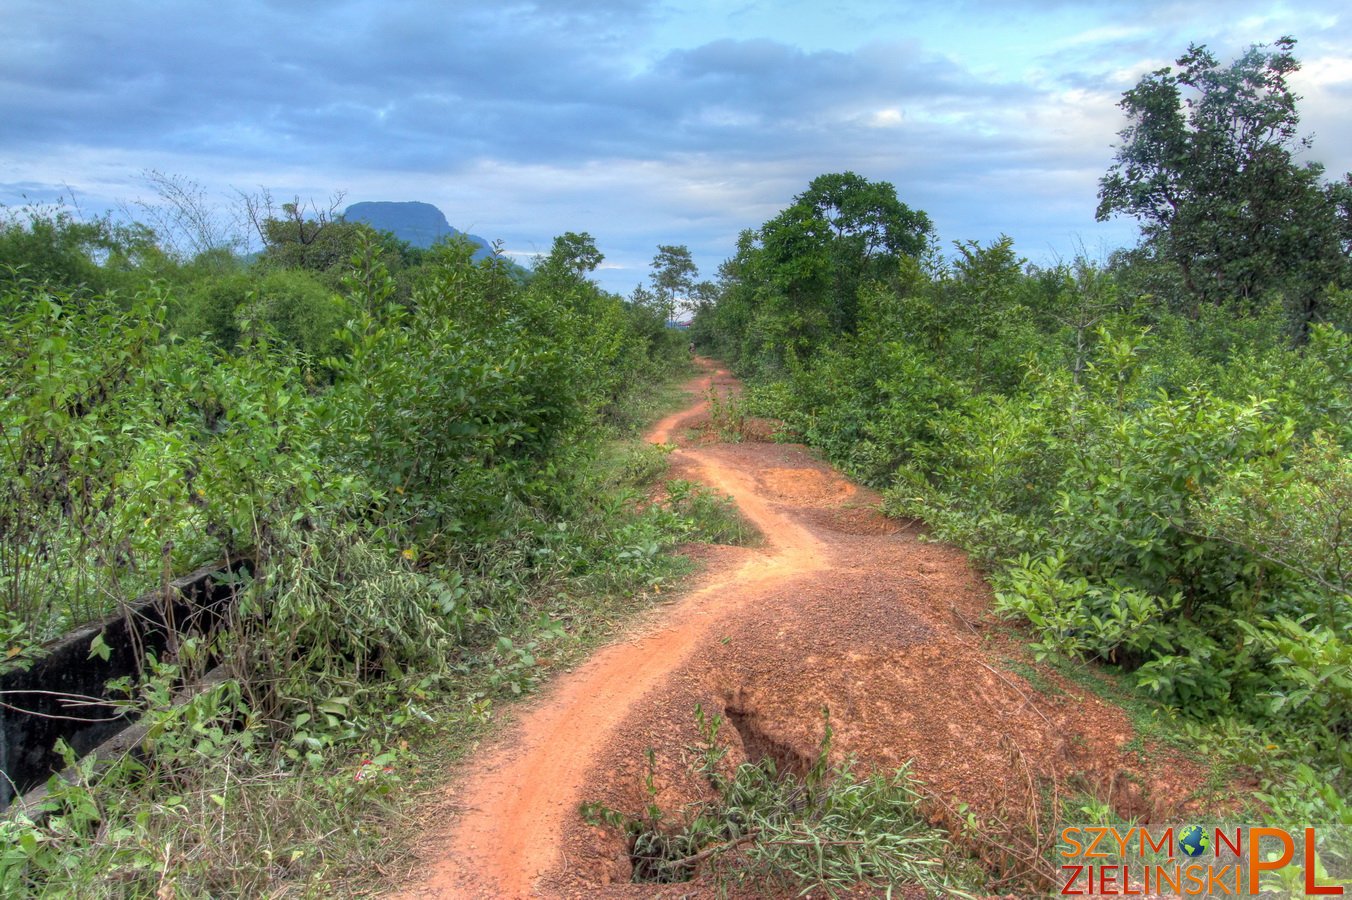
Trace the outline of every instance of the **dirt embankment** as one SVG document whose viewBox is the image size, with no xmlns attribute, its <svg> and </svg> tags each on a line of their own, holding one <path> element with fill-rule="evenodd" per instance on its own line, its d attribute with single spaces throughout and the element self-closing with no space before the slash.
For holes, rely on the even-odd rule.
<svg viewBox="0 0 1352 900">
<path fill-rule="evenodd" d="M 700 481 L 729 496 L 766 537 L 759 549 L 717 548 L 707 552 L 708 570 L 679 601 L 654 611 L 629 637 L 600 651 L 529 704 L 495 745 L 481 750 L 454 785 L 446 806 L 457 814 L 420 849 L 420 863 L 400 897 L 716 896 L 710 885 L 632 885 L 626 847 L 618 834 L 583 824 L 577 809 L 584 800 L 635 811 L 642 807 L 646 749 L 656 750 L 658 799 L 670 810 L 698 795 L 687 768 L 687 748 L 698 743 L 694 707 L 726 716 L 733 758 L 771 755 L 792 769 L 813 757 L 821 741 L 825 708 L 834 730 L 832 757 L 856 757 L 861 769 L 894 768 L 908 761 L 930 795 L 932 818 L 953 826 L 962 803 L 982 823 L 1001 822 L 975 850 L 996 870 L 1014 872 L 1023 844 L 1051 837 L 1044 810 L 1064 792 L 1090 791 L 1127 814 L 1158 821 L 1185 815 L 1202 773 L 1174 756 L 1145 751 L 1123 711 L 1031 662 L 1018 640 L 988 620 L 989 590 L 958 550 L 918 540 L 915 528 L 877 513 L 878 497 L 850 483 L 799 445 L 713 442 L 705 400 L 655 425 L 649 440 L 680 445 L 673 455 L 674 475 Z M 689 386 L 696 393 L 735 391 L 733 379 L 707 363 L 708 373 Z"/>
</svg>

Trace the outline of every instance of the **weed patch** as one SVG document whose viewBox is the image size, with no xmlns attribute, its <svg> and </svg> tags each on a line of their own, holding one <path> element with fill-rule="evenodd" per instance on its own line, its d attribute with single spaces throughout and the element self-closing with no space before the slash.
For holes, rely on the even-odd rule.
<svg viewBox="0 0 1352 900">
<path fill-rule="evenodd" d="M 704 543 L 743 546 L 757 546 L 764 537 L 737 509 L 731 498 L 720 496 L 710 489 L 695 483 L 679 479 L 666 482 L 666 500 L 663 506 L 672 518 L 670 526 L 673 531 L 684 535 L 687 540 Z"/>
<path fill-rule="evenodd" d="M 921 795 L 905 768 L 889 775 L 857 776 L 851 763 L 829 764 L 831 729 L 827 719 L 823 742 L 810 760 L 752 740 L 747 744 L 755 758 L 733 767 L 718 736 L 726 721 L 733 721 L 745 739 L 751 733 L 746 711 L 710 716 L 696 708 L 703 744 L 695 749 L 695 769 L 712 794 L 679 810 L 664 810 L 656 801 L 656 751 L 648 750 L 645 789 L 649 801 L 641 812 L 627 813 L 593 803 L 582 805 L 582 816 L 591 824 L 611 827 L 626 837 L 635 882 L 672 883 L 707 877 L 722 885 L 746 884 L 807 892 L 819 888 L 832 894 L 861 885 L 877 888 L 916 885 L 947 896 L 963 896 L 974 883 L 972 869 L 920 813 Z"/>
</svg>

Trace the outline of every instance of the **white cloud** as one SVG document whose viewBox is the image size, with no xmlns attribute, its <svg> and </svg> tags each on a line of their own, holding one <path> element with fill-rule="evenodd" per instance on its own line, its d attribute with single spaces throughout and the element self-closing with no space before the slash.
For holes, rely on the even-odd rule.
<svg viewBox="0 0 1352 900">
<path fill-rule="evenodd" d="M 1053 47 L 1065 48 L 1100 44 L 1110 42 L 1143 37 L 1150 32 L 1145 26 L 1137 25 L 1104 25 L 1082 31 L 1053 43 Z"/>
<path fill-rule="evenodd" d="M 769 219 L 818 173 L 847 170 L 895 183 L 904 202 L 928 211 L 945 239 L 1012 234 L 1030 256 L 1066 236 L 1131 235 L 1130 224 L 1094 225 L 1095 190 L 1123 121 L 1116 102 L 1142 75 L 1173 62 L 1191 41 L 1210 42 L 1220 55 L 1295 28 L 1310 56 L 1295 81 L 1318 154 L 1337 172 L 1349 169 L 1352 30 L 1329 0 L 1309 0 L 1298 13 L 1264 1 L 1084 5 L 1057 0 L 969 1 L 940 13 L 922 3 L 771 6 L 737 18 L 723 3 L 682 4 L 679 14 L 659 0 L 575 0 L 473 7 L 432 1 L 395 5 L 353 0 L 321 10 L 253 0 L 196 9 L 141 0 L 111 6 L 92 0 L 0 0 L 9 5 L 0 45 L 0 181 L 25 187 L 69 184 L 88 207 L 144 195 L 136 174 L 148 167 L 197 179 L 225 196 L 231 186 L 321 199 L 337 188 L 356 200 L 423 200 L 438 205 L 456 227 L 502 241 L 516 257 L 545 252 L 561 231 L 590 231 L 608 258 L 600 276 L 611 289 L 627 291 L 646 270 L 657 243 L 688 243 L 706 276 L 733 250 L 737 232 Z"/>
</svg>

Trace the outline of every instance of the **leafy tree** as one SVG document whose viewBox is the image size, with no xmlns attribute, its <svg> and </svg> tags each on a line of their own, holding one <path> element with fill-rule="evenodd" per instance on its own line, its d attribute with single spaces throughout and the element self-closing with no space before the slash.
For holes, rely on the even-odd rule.
<svg viewBox="0 0 1352 900">
<path fill-rule="evenodd" d="M 854 334 L 858 325 L 858 296 L 862 287 L 872 280 L 896 281 L 901 259 L 923 254 L 933 228 L 927 216 L 902 204 L 890 182 L 871 182 L 852 172 L 819 176 L 782 212 L 755 231 L 746 231 L 739 236 L 736 255 L 720 268 L 721 294 L 717 304 L 697 324 L 699 339 L 755 368 L 780 368 L 789 357 L 808 357 L 835 334 Z"/>
<path fill-rule="evenodd" d="M 304 202 L 298 197 L 279 205 L 266 190 L 257 195 L 241 195 L 246 217 L 264 246 L 261 261 L 265 268 L 299 269 L 318 274 L 331 287 L 338 288 L 353 256 L 358 252 L 373 229 L 361 222 L 347 222 L 339 212 L 344 196 L 340 191 L 332 195 L 326 208 L 313 201 Z M 390 233 L 384 233 L 377 238 L 386 259 L 397 271 L 407 259 L 412 265 L 422 261 L 422 255 L 414 253 Z"/>
<path fill-rule="evenodd" d="M 344 268 L 359 244 L 358 236 L 370 228 L 362 223 L 349 223 L 339 219 L 328 221 L 304 218 L 298 215 L 290 215 L 286 218 L 267 220 L 264 226 L 267 244 L 263 259 L 279 268 L 302 269 L 319 273 L 329 273 Z"/>
<path fill-rule="evenodd" d="M 714 282 L 703 280 L 693 285 L 688 300 L 691 307 L 697 312 L 704 309 L 711 309 L 717 301 L 718 293 L 718 287 Z"/>
<path fill-rule="evenodd" d="M 810 183 L 808 190 L 798 196 L 792 209 L 799 216 L 805 211 L 828 226 L 834 239 L 843 251 L 842 256 L 861 265 L 885 256 L 918 255 L 924 250 L 931 225 L 924 212 L 914 211 L 897 199 L 894 186 L 884 181 L 872 182 L 852 172 L 819 176 Z"/>
<path fill-rule="evenodd" d="M 169 304 L 169 325 L 179 336 L 204 338 L 226 349 L 233 349 L 240 339 L 240 323 L 236 312 L 246 305 L 258 281 L 258 275 L 242 271 L 222 272 L 211 277 L 199 278 L 179 288 Z"/>
<path fill-rule="evenodd" d="M 1199 303 L 1253 302 L 1265 291 L 1283 291 L 1302 334 L 1320 314 L 1321 298 L 1328 284 L 1345 284 L 1349 275 L 1349 188 L 1347 183 L 1323 185 L 1323 167 L 1316 163 L 1296 164 L 1295 155 L 1311 146 L 1311 138 L 1298 136 L 1297 98 L 1287 80 L 1299 67 L 1292 38 L 1284 37 L 1271 46 L 1256 45 L 1225 67 L 1204 46 L 1194 45 L 1177 61 L 1178 71 L 1167 66 L 1144 77 L 1119 103 L 1129 118 L 1115 162 L 1100 183 L 1098 219 L 1124 214 L 1140 219 L 1147 244 L 1178 267 L 1194 315 Z"/>
<path fill-rule="evenodd" d="M 244 302 L 235 310 L 238 334 L 256 339 L 266 334 L 315 360 L 340 352 L 341 348 L 336 334 L 350 314 L 347 302 L 312 274 L 302 271 L 282 270 L 269 272 L 253 282 Z"/>
<path fill-rule="evenodd" d="M 790 207 L 762 228 L 762 239 L 781 273 L 788 275 L 790 291 L 822 307 L 831 331 L 853 332 L 855 326 L 858 287 L 868 278 L 888 278 L 901 255 L 919 256 L 933 227 L 924 213 L 912 210 L 897 198 L 894 185 L 884 181 L 872 182 L 852 172 L 817 176 Z"/>
<path fill-rule="evenodd" d="M 966 361 L 973 383 L 980 388 L 993 378 L 997 384 L 1016 384 L 1022 368 L 1020 357 L 1010 348 L 1031 340 L 1021 327 L 1028 319 L 1028 309 L 1020 302 L 1031 281 L 1021 272 L 1025 261 L 1014 253 L 1012 238 L 1002 236 L 985 247 L 974 241 L 954 242 L 956 251 L 939 320 L 948 339 L 946 348 L 956 361 Z"/>
<path fill-rule="evenodd" d="M 580 277 L 596 270 L 604 259 L 603 255 L 597 248 L 594 240 L 588 232 L 576 233 L 571 231 L 555 237 L 551 251 L 545 261 L 546 265 L 558 266 Z"/>
<path fill-rule="evenodd" d="M 651 278 L 659 306 L 668 321 L 674 318 L 679 301 L 688 298 L 694 290 L 698 269 L 688 248 L 683 245 L 659 245 L 657 255 L 653 258 Z"/>
</svg>

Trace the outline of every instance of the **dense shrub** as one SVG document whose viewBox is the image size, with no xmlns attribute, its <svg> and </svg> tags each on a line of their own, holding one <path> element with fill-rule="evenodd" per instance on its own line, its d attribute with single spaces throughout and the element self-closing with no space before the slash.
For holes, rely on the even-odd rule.
<svg viewBox="0 0 1352 900">
<path fill-rule="evenodd" d="M 148 727 L 147 757 L 130 756 L 103 771 L 81 762 L 81 778 L 46 801 L 53 817 L 40 827 L 20 817 L 0 828 L 0 884 L 5 894 L 61 887 L 85 895 L 152 893 L 165 861 L 149 865 L 143 848 L 168 841 L 188 851 L 170 862 L 177 881 L 192 893 L 262 893 L 279 878 L 324 880 L 331 862 L 286 843 L 359 842 L 358 822 L 383 791 L 346 771 L 352 756 L 384 773 L 410 724 L 430 718 L 422 707 L 439 703 L 483 720 L 496 695 L 521 693 L 538 678 L 537 646 L 573 641 L 557 615 L 572 618 L 607 595 L 656 585 L 674 569 L 661 551 L 699 531 L 724 525 L 707 502 L 639 509 L 631 476 L 612 480 L 600 451 L 615 426 L 633 426 L 635 397 L 685 363 L 685 348 L 577 272 L 557 271 L 528 285 L 499 258 L 478 263 L 457 243 L 434 248 L 401 281 L 389 276 L 384 243 L 363 230 L 356 237 L 339 290 L 305 269 L 212 257 L 174 268 L 128 269 L 124 292 L 103 291 L 97 278 L 21 264 L 0 283 L 0 620 L 10 666 L 27 664 L 42 638 L 111 611 L 139 593 L 225 554 L 251 560 L 230 630 L 208 642 L 185 640 L 118 688 Z M 183 706 L 173 704 L 175 688 L 219 663 L 225 678 Z M 292 856 L 284 868 L 257 865 L 257 846 Z M 99 275 L 111 260 L 78 255 Z"/>
</svg>

